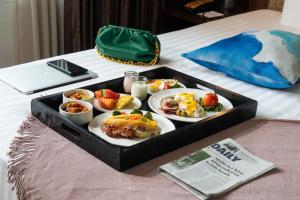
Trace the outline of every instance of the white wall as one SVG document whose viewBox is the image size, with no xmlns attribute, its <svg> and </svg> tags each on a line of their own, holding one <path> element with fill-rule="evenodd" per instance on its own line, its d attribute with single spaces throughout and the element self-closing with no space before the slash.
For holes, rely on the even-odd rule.
<svg viewBox="0 0 300 200">
<path fill-rule="evenodd" d="M 17 9 L 16 0 L 0 0 L 0 68 L 12 65 L 17 64 L 18 57 L 17 48 L 17 28 Z"/>
<path fill-rule="evenodd" d="M 299 10 L 300 6 L 300 1 L 298 0 L 286 0 L 284 6 L 281 22 L 284 25 L 292 27 L 298 29 L 300 29 L 300 14 Z"/>
</svg>

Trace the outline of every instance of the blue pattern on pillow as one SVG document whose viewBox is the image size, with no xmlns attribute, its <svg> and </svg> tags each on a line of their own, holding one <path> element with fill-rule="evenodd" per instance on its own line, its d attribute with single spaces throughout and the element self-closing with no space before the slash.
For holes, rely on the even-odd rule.
<svg viewBox="0 0 300 200">
<path fill-rule="evenodd" d="M 225 39 L 203 48 L 184 54 L 182 55 L 185 57 L 196 63 L 213 70 L 222 72 L 232 77 L 261 86 L 272 88 L 286 88 L 290 87 L 300 79 L 300 35 L 278 30 L 274 30 L 270 31 L 263 31 L 243 33 L 230 38 Z"/>
</svg>

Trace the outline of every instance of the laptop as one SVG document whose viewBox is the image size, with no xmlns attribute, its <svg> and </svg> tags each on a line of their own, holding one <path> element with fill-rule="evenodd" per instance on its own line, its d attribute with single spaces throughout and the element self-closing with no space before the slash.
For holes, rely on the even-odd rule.
<svg viewBox="0 0 300 200">
<path fill-rule="evenodd" d="M 0 80 L 14 88 L 24 94 L 30 94 L 57 87 L 69 84 L 86 80 L 99 77 L 97 74 L 89 70 L 84 74 L 76 76 L 70 76 L 58 70 L 48 66 L 46 62 L 44 63 L 35 63 L 17 66 L 1 70 L 0 76 Z"/>
</svg>

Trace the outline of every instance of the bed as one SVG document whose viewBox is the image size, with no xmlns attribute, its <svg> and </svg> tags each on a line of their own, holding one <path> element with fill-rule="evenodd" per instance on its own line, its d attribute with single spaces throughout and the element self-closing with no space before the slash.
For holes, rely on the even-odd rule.
<svg viewBox="0 0 300 200">
<path fill-rule="evenodd" d="M 30 95 L 23 95 L 0 81 L 0 95 L 1 93 L 0 108 L 1 112 L 0 139 L 0 199 L 5 200 L 16 199 L 14 192 L 12 192 L 6 180 L 6 169 L 8 161 L 7 153 L 11 141 L 17 134 L 16 130 L 30 112 L 30 103 L 31 99 L 41 96 L 63 91 L 123 76 L 124 72 L 131 70 L 140 72 L 162 66 L 166 66 L 212 83 L 235 92 L 257 100 L 258 102 L 257 118 L 262 118 L 280 120 L 300 120 L 300 106 L 291 108 L 290 106 L 300 102 L 300 84 L 289 89 L 281 90 L 274 90 L 263 88 L 246 83 L 227 77 L 223 74 L 217 73 L 200 66 L 180 56 L 181 54 L 207 45 L 220 39 L 228 37 L 244 31 L 276 28 L 290 30 L 290 28 L 284 27 L 279 24 L 281 13 L 276 11 L 266 10 L 259 10 L 207 23 L 182 30 L 159 35 L 162 46 L 161 60 L 159 65 L 151 67 L 141 67 L 116 64 L 98 57 L 94 49 L 60 56 L 55 58 L 64 58 L 98 73 L 99 78 L 53 89 Z M 14 68 L 27 66 L 32 63 L 27 63 L 21 65 L 13 66 Z M 50 59 L 35 61 L 35 63 L 45 62 Z M 0 73 L 10 69 L 11 68 L 0 69 Z M 296 29 L 291 31 L 297 32 Z"/>
</svg>

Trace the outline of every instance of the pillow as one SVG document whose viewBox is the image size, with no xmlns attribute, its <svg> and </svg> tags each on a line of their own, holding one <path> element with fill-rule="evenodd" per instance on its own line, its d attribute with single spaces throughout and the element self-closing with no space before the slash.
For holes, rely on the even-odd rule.
<svg viewBox="0 0 300 200">
<path fill-rule="evenodd" d="M 264 87 L 275 88 L 289 88 L 300 80 L 300 36 L 289 32 L 278 30 L 267 31 L 247 32 L 219 41 L 208 46 L 182 55 L 182 56 L 187 58 L 196 63 L 213 70 L 222 72 L 231 77 Z"/>
</svg>

